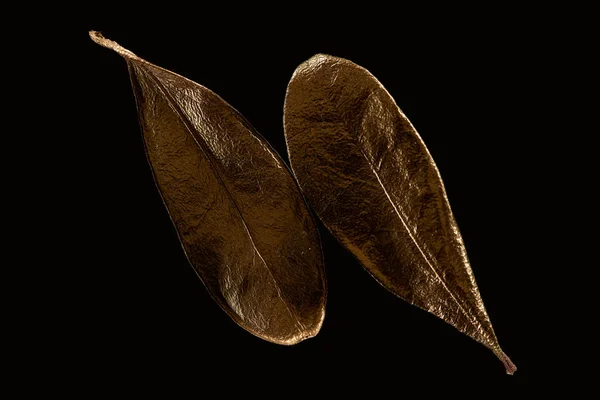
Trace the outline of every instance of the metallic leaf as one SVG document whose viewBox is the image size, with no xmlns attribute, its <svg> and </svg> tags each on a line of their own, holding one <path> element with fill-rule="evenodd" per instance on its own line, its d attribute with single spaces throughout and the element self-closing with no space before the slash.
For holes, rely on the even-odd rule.
<svg viewBox="0 0 600 400">
<path fill-rule="evenodd" d="M 235 322 L 256 336 L 275 343 L 291 345 L 318 334 L 324 317 L 326 286 L 320 242 L 315 223 L 291 173 L 278 155 L 235 109 L 210 90 L 185 78 L 147 62 L 96 32 L 89 32 L 94 42 L 118 52 L 127 62 L 136 100 L 147 155 L 158 188 L 176 229 L 188 259 L 215 300 Z"/>
<path fill-rule="evenodd" d="M 309 204 L 336 238 L 353 253 L 373 277 L 386 288 L 403 299 L 437 316 L 491 349 L 504 363 L 509 374 L 516 369 L 501 349 L 480 296 L 457 225 L 451 211 L 438 169 L 421 138 L 386 90 L 367 70 L 347 60 L 326 55 L 316 55 L 298 67 L 288 86 L 284 115 L 286 140 L 292 169 Z"/>
</svg>

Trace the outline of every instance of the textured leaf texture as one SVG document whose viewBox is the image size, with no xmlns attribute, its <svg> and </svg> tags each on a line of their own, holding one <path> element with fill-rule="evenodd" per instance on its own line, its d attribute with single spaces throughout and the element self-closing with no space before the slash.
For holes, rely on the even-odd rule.
<svg viewBox="0 0 600 400">
<path fill-rule="evenodd" d="M 394 294 L 444 320 L 489 348 L 504 362 L 507 372 L 512 374 L 516 368 L 500 348 L 474 279 L 461 236 L 451 210 L 439 172 L 420 136 L 383 86 L 365 69 L 347 60 L 326 55 L 316 55 L 298 67 L 289 84 L 285 104 L 285 133 L 292 169 L 307 200 L 331 232 L 348 250 L 352 252 L 375 279 Z"/>
<path fill-rule="evenodd" d="M 188 259 L 215 300 L 240 326 L 257 336 L 274 343 L 291 345 L 318 334 L 324 317 L 326 286 L 320 242 L 315 223 L 293 177 L 281 159 L 237 111 L 209 89 L 148 62 L 95 32 L 89 32 L 94 42 L 118 52 L 127 62 L 134 92 L 147 155 L 158 188 L 176 229 Z"/>
</svg>

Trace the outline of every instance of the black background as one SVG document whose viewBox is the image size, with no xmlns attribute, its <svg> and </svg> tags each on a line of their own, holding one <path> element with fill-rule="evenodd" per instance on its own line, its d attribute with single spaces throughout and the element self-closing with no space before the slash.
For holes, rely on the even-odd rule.
<svg viewBox="0 0 600 400">
<path fill-rule="evenodd" d="M 383 10 L 351 17 L 313 15 L 311 19 L 246 15 L 244 11 L 207 11 L 203 15 L 164 25 L 159 19 L 112 22 L 98 18 L 82 18 L 77 69 L 82 79 L 77 102 L 86 104 L 81 116 L 88 125 L 76 140 L 78 149 L 71 155 L 86 179 L 77 179 L 78 196 L 71 205 L 76 221 L 73 230 L 82 259 L 93 261 L 93 269 L 82 265 L 71 277 L 76 295 L 66 301 L 75 323 L 66 340 L 78 350 L 75 363 L 95 377 L 87 389 L 92 391 L 124 385 L 133 391 L 161 386 L 202 391 L 208 388 L 249 393 L 340 394 L 400 395 L 407 390 L 424 392 L 436 389 L 459 392 L 469 385 L 489 388 L 524 387 L 531 379 L 534 334 L 538 320 L 530 291 L 536 260 L 532 231 L 540 211 L 535 208 L 538 186 L 531 177 L 537 170 L 529 155 L 531 144 L 538 141 L 532 98 L 539 84 L 537 53 L 543 32 L 529 32 L 519 18 L 449 20 L 433 29 L 417 24 L 407 26 L 408 15 L 377 19 Z M 282 122 L 283 101 L 287 84 L 297 65 L 318 52 L 347 58 L 367 68 L 382 82 L 422 136 L 440 170 L 456 218 L 464 238 L 478 285 L 502 348 L 519 368 L 514 376 L 507 376 L 500 361 L 487 349 L 435 317 L 399 299 L 377 284 L 347 251 L 319 224 L 328 281 L 328 298 L 325 322 L 318 336 L 288 348 L 260 340 L 239 327 L 214 303 L 187 261 L 153 181 L 144 150 L 125 62 L 115 53 L 94 44 L 86 35 L 93 28 L 142 57 L 210 88 L 239 110 L 287 162 Z"/>
</svg>

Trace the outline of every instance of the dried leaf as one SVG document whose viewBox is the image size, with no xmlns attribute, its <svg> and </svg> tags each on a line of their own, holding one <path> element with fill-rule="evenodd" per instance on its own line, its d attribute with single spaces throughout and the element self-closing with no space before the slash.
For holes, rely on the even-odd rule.
<svg viewBox="0 0 600 400">
<path fill-rule="evenodd" d="M 367 70 L 347 60 L 325 55 L 316 55 L 298 67 L 289 84 L 285 104 L 285 133 L 292 169 L 307 200 L 331 232 L 348 250 L 352 252 L 375 279 L 394 294 L 444 320 L 489 348 L 504 362 L 507 372 L 511 374 L 517 369 L 501 350 L 477 288 L 462 239 L 450 208 L 439 172 L 421 138 L 386 90 Z"/>
<path fill-rule="evenodd" d="M 148 159 L 153 171 L 155 181 L 177 231 L 188 259 L 217 303 L 241 326 L 255 335 L 272 342 L 289 345 L 317 335 L 324 317 L 326 286 L 319 238 L 315 223 L 291 174 L 281 159 L 238 112 L 210 90 L 185 78 L 147 62 L 96 32 L 89 32 L 95 42 L 120 54 L 127 62 L 135 96 Z"/>
</svg>

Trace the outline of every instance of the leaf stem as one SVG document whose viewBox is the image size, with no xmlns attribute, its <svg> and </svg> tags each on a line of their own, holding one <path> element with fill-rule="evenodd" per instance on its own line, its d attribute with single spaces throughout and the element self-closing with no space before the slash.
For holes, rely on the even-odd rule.
<svg viewBox="0 0 600 400">
<path fill-rule="evenodd" d="M 506 374 L 513 375 L 517 368 L 513 362 L 510 359 L 504 352 L 500 351 L 501 352 L 497 354 L 500 359 L 503 363 L 506 370 Z"/>
<path fill-rule="evenodd" d="M 105 38 L 100 32 L 94 31 L 90 31 L 89 34 L 90 37 L 93 41 L 102 46 L 110 49 L 116 52 L 127 59 L 132 59 L 142 61 L 139 57 L 132 52 L 126 49 L 121 46 L 116 42 Z"/>
</svg>

